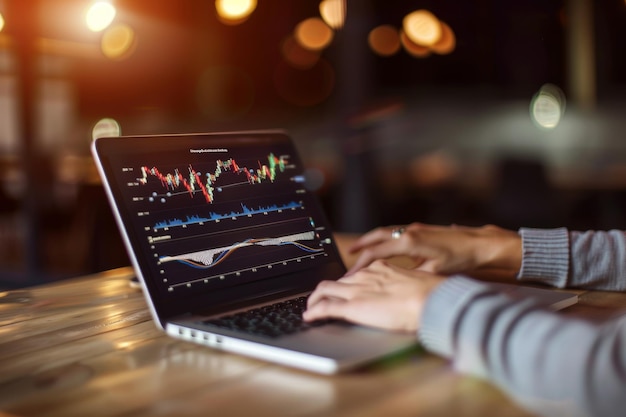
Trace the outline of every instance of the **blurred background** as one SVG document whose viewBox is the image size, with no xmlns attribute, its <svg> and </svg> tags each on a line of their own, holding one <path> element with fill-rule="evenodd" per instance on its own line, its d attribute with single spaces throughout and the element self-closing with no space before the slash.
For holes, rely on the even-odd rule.
<svg viewBox="0 0 626 417">
<path fill-rule="evenodd" d="M 127 265 L 128 261 L 89 152 L 90 141 L 98 136 L 275 128 L 287 129 L 302 152 L 313 186 L 338 232 L 360 233 L 376 226 L 416 221 L 443 224 L 557 227 L 609 229 L 626 227 L 626 2 L 622 0 L 415 0 L 399 1 L 365 0 L 0 0 L 0 289 L 27 286 Z"/>
</svg>

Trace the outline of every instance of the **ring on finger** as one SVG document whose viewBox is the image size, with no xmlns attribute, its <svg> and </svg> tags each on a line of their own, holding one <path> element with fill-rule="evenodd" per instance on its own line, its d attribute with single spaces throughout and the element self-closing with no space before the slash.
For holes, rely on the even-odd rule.
<svg viewBox="0 0 626 417">
<path fill-rule="evenodd" d="M 391 238 L 394 239 L 399 239 L 401 235 L 406 231 L 405 227 L 397 227 L 399 228 L 394 228 L 391 232 Z"/>
</svg>

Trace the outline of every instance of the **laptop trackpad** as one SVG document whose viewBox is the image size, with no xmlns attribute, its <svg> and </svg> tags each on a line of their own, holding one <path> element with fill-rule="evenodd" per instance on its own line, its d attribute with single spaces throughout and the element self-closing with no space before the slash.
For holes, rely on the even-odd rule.
<svg viewBox="0 0 626 417">
<path fill-rule="evenodd" d="M 392 352 L 408 348 L 417 344 L 416 334 L 383 331 L 355 325 L 340 323 L 336 324 L 329 324 L 283 338 L 280 343 L 286 347 L 328 357 L 338 358 L 371 357 L 379 356 L 385 352 Z"/>
</svg>

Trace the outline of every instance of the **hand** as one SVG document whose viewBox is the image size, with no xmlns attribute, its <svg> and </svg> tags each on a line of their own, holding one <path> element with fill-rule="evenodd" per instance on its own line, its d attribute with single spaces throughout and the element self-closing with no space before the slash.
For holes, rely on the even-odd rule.
<svg viewBox="0 0 626 417">
<path fill-rule="evenodd" d="M 354 323 L 396 331 L 416 332 L 419 324 L 424 304 L 428 295 L 446 278 L 421 271 L 409 270 L 381 261 L 376 261 L 350 276 L 346 276 L 336 281 L 323 281 L 309 297 L 308 308 L 302 315 L 307 322 L 328 318 L 342 319 Z"/>
<path fill-rule="evenodd" d="M 408 256 L 413 260 L 416 269 L 439 274 L 468 273 L 485 268 L 513 270 L 518 271 L 521 265 L 522 249 L 520 236 L 516 232 L 489 225 L 482 227 L 438 226 L 413 223 L 404 227 L 403 232 L 396 238 L 392 238 L 393 227 L 380 227 L 361 236 L 350 249 L 351 253 L 362 252 L 346 275 L 350 275 L 378 259 L 386 259 L 396 256 Z"/>
</svg>

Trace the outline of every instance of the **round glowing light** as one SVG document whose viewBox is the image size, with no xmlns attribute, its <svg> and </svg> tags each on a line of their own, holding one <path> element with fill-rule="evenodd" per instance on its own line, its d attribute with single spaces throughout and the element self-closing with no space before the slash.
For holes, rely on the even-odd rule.
<svg viewBox="0 0 626 417">
<path fill-rule="evenodd" d="M 377 54 L 383 56 L 391 56 L 398 52 L 401 46 L 399 30 L 390 25 L 382 25 L 373 29 L 368 36 L 368 43 L 371 49 Z"/>
<path fill-rule="evenodd" d="M 441 23 L 442 34 L 439 40 L 429 48 L 434 52 L 441 55 L 445 55 L 449 54 L 455 50 L 456 46 L 456 38 L 454 33 L 450 26 L 443 22 L 439 22 Z"/>
<path fill-rule="evenodd" d="M 346 11 L 346 5 L 345 0 L 321 0 L 319 7 L 320 14 L 325 23 L 333 29 L 337 29 L 343 27 L 345 21 Z"/>
<path fill-rule="evenodd" d="M 248 18 L 256 8 L 257 4 L 257 0 L 216 0 L 215 5 L 218 15 L 222 21 L 226 23 L 237 24 L 242 22 Z"/>
<path fill-rule="evenodd" d="M 111 118 L 103 118 L 97 122 L 94 126 L 92 130 L 92 139 L 96 139 L 102 137 L 116 137 L 121 136 L 121 128 L 119 123 L 115 119 Z"/>
<path fill-rule="evenodd" d="M 431 54 L 431 50 L 427 47 L 417 44 L 410 39 L 403 30 L 400 34 L 400 41 L 406 52 L 415 57 L 419 58 L 423 58 L 427 57 Z"/>
<path fill-rule="evenodd" d="M 305 69 L 310 68 L 317 63 L 320 57 L 320 52 L 303 48 L 291 35 L 282 43 L 281 50 L 282 54 L 285 60 L 295 68 Z"/>
<path fill-rule="evenodd" d="M 409 164 L 409 175 L 411 180 L 417 185 L 421 187 L 436 187 L 448 184 L 458 176 L 459 168 L 457 161 L 452 156 L 440 151 L 436 151 L 413 159 Z"/>
<path fill-rule="evenodd" d="M 552 130 L 558 125 L 565 109 L 565 97 L 563 92 L 558 86 L 551 84 L 545 84 L 534 96 L 531 102 L 530 108 L 531 118 L 536 125 L 541 129 Z"/>
<path fill-rule="evenodd" d="M 325 48 L 332 42 L 334 35 L 332 30 L 322 19 L 313 17 L 302 21 L 295 29 L 294 35 L 299 44 L 305 48 L 313 50 L 320 50 Z"/>
<path fill-rule="evenodd" d="M 438 42 L 442 34 L 441 24 L 437 17 L 432 13 L 426 10 L 417 10 L 407 15 L 403 20 L 403 27 L 404 31 L 411 40 L 416 43 L 423 46 L 431 46 Z"/>
<path fill-rule="evenodd" d="M 100 1 L 93 4 L 87 12 L 86 17 L 86 23 L 89 30 L 96 32 L 100 32 L 109 26 L 115 18 L 116 10 L 112 4 L 106 1 Z"/>
<path fill-rule="evenodd" d="M 119 24 L 113 26 L 106 31 L 103 36 L 101 42 L 101 48 L 104 55 L 111 59 L 118 60 L 127 57 L 132 51 L 136 43 L 135 32 L 127 25 L 123 24 Z"/>
<path fill-rule="evenodd" d="M 5 21 L 3 16 L 0 12 L 0 31 L 2 31 L 4 27 L 5 23 Z"/>
</svg>

